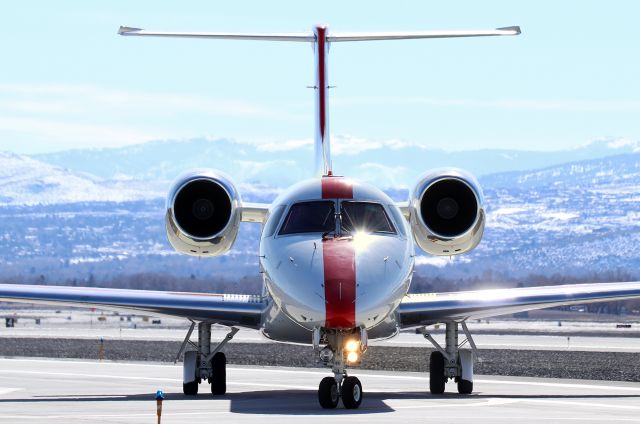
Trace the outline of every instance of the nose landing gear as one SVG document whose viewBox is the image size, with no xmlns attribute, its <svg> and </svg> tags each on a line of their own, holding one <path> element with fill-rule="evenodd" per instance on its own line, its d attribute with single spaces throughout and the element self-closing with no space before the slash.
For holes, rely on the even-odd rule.
<svg viewBox="0 0 640 424">
<path fill-rule="evenodd" d="M 341 397 L 343 405 L 347 409 L 356 409 L 360 406 L 363 396 L 361 381 L 356 377 L 348 376 L 342 379 L 341 384 L 338 384 L 335 377 L 326 377 L 321 380 L 318 391 L 318 397 L 320 405 L 326 409 L 332 409 L 337 407 Z"/>
<path fill-rule="evenodd" d="M 320 405 L 326 409 L 332 409 L 337 407 L 340 399 L 346 409 L 356 409 L 361 405 L 363 397 L 362 384 L 358 378 L 346 375 L 346 363 L 353 365 L 359 362 L 361 353 L 367 348 L 363 341 L 366 341 L 366 335 L 360 335 L 360 340 L 355 340 L 352 334 L 332 333 L 324 335 L 329 344 L 319 351 L 319 335 L 314 336 L 314 345 L 318 351 L 320 358 L 326 365 L 331 367 L 335 377 L 326 377 L 321 380 L 318 390 L 318 397 Z"/>
</svg>

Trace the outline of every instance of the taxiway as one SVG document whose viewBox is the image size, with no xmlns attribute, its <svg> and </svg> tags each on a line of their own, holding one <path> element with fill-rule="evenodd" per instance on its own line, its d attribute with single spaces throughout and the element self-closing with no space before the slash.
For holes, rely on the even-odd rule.
<svg viewBox="0 0 640 424">
<path fill-rule="evenodd" d="M 188 398 L 181 394 L 181 365 L 162 364 L 34 359 L 0 359 L 0 423 L 79 423 L 83 422 L 142 423 L 155 422 L 156 404 L 153 395 L 158 388 L 168 393 L 163 408 L 162 423 L 209 423 L 213 421 L 241 423 L 273 423 L 326 422 L 328 414 L 333 422 L 429 422 L 448 423 L 472 422 L 476 423 L 601 422 L 640 422 L 640 384 L 633 383 L 481 376 L 476 377 L 476 394 L 469 396 L 458 396 L 452 383 L 447 389 L 452 394 L 433 396 L 427 392 L 428 379 L 426 374 L 371 371 L 354 372 L 363 382 L 365 397 L 360 410 L 321 410 L 317 402 L 317 382 L 327 374 L 325 370 L 263 367 L 228 366 L 228 395 L 212 399 L 205 384 L 200 386 L 201 394 L 194 398 Z"/>
</svg>

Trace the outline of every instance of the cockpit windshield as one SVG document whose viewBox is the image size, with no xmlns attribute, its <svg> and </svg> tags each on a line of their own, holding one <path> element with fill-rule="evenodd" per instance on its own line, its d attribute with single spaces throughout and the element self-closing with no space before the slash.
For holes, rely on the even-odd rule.
<svg viewBox="0 0 640 424">
<path fill-rule="evenodd" d="M 335 212 L 335 203 L 332 201 L 312 201 L 297 203 L 292 205 L 279 233 L 281 235 L 303 233 L 313 233 L 317 232 L 322 233 L 332 231 L 336 229 Z"/>
<path fill-rule="evenodd" d="M 395 234 L 394 227 L 381 204 L 368 202 L 343 201 L 341 204 L 342 230 L 346 233 L 354 233 L 358 232 L 373 233 L 380 233 Z"/>
</svg>

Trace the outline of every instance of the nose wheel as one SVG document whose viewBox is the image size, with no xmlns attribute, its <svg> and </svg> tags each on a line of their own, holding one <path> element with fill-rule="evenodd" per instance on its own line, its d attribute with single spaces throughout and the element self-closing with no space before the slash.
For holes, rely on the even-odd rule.
<svg viewBox="0 0 640 424">
<path fill-rule="evenodd" d="M 350 409 L 355 409 L 359 407 L 362 401 L 362 387 L 361 383 L 358 378 L 354 377 L 347 377 L 342 381 L 341 393 L 342 401 L 345 408 Z"/>
<path fill-rule="evenodd" d="M 322 408 L 328 409 L 332 409 L 337 407 L 339 400 L 340 395 L 338 385 L 334 377 L 326 377 L 321 380 L 318 391 L 318 396 L 319 402 Z"/>
<path fill-rule="evenodd" d="M 347 409 L 357 409 L 361 404 L 363 396 L 362 385 L 359 379 L 355 377 L 343 377 L 340 386 L 334 377 L 326 377 L 321 380 L 318 391 L 318 397 L 321 407 L 327 409 L 332 409 L 336 408 L 341 397 L 343 405 Z"/>
</svg>

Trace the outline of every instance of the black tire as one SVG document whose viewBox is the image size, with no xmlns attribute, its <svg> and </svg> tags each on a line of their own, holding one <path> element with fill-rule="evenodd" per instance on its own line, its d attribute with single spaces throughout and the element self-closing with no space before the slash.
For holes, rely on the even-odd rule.
<svg viewBox="0 0 640 424">
<path fill-rule="evenodd" d="M 211 391 L 213 395 L 224 395 L 226 392 L 226 355 L 222 352 L 217 352 L 213 357 L 211 361 L 212 369 L 212 378 L 210 379 L 211 385 Z"/>
<path fill-rule="evenodd" d="M 339 400 L 339 390 L 336 382 L 334 377 L 324 377 L 319 384 L 318 395 L 319 402 L 322 408 L 327 409 L 333 409 L 337 407 Z"/>
<path fill-rule="evenodd" d="M 429 382 L 430 392 L 433 394 L 443 394 L 445 390 L 446 378 L 444 374 L 444 356 L 438 351 L 433 351 L 430 356 L 429 371 L 430 380 Z"/>
<path fill-rule="evenodd" d="M 358 378 L 354 377 L 347 377 L 342 381 L 341 393 L 342 401 L 345 408 L 350 409 L 355 409 L 359 407 L 362 401 L 363 397 L 362 385 Z"/>
<path fill-rule="evenodd" d="M 471 394 L 473 391 L 473 382 L 460 378 L 457 384 L 458 392 L 461 394 L 466 394 L 464 395 Z"/>
<path fill-rule="evenodd" d="M 197 395 L 198 391 L 198 387 L 199 385 L 197 380 L 189 383 L 183 383 L 183 391 L 184 395 L 190 396 L 194 396 Z"/>
</svg>

